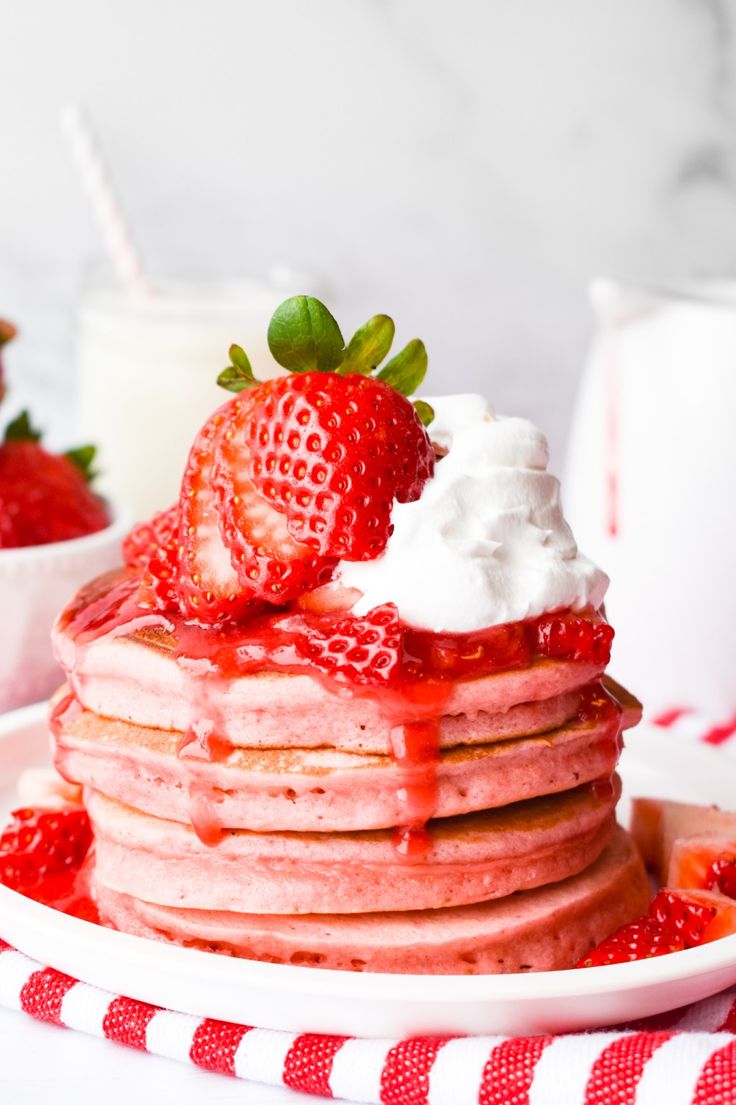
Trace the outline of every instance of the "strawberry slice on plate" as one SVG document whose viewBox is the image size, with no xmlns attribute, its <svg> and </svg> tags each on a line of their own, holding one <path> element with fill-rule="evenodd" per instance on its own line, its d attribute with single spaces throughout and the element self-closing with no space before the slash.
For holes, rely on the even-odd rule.
<svg viewBox="0 0 736 1105">
<path fill-rule="evenodd" d="M 621 927 L 603 941 L 578 963 L 578 967 L 601 966 L 650 958 L 698 946 L 736 932 L 736 902 L 721 894 L 707 891 L 686 891 L 674 889 L 663 889 L 656 894 L 646 915 Z"/>
</svg>

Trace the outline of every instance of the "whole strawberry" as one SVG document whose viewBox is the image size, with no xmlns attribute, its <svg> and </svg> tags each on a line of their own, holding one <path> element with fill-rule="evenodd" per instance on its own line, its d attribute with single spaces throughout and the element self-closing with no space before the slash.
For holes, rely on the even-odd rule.
<svg viewBox="0 0 736 1105">
<path fill-rule="evenodd" d="M 0 548 L 7 548 L 39 545 L 71 539 L 98 531 L 110 523 L 105 503 L 91 490 L 89 468 L 95 452 L 90 446 L 62 455 L 50 453 L 39 444 L 39 433 L 32 428 L 27 413 L 23 412 L 6 430 L 4 441 L 0 445 Z"/>
<path fill-rule="evenodd" d="M 376 374 L 372 374 L 391 348 L 394 325 L 385 315 L 376 316 L 358 330 L 347 346 L 332 315 L 316 300 L 302 295 L 286 301 L 275 313 L 269 328 L 269 344 L 274 357 L 291 374 L 262 383 L 255 379 L 247 355 L 237 346 L 230 347 L 231 365 L 220 375 L 219 384 L 238 394 L 206 423 L 192 447 L 182 485 L 179 520 L 179 604 L 185 615 L 210 623 L 235 618 L 259 602 L 281 605 L 327 582 L 339 560 L 362 560 L 380 557 L 390 536 L 392 504 L 417 499 L 434 468 L 434 453 L 424 426 L 433 416 L 427 404 L 408 400 L 426 373 L 427 359 L 423 344 L 415 339 Z"/>
<path fill-rule="evenodd" d="M 92 833 L 87 812 L 82 809 L 55 811 L 24 807 L 11 813 L 11 823 L 0 833 L 0 883 L 24 893 L 35 892 L 45 884 L 74 872 L 81 864 L 92 842 Z"/>
</svg>

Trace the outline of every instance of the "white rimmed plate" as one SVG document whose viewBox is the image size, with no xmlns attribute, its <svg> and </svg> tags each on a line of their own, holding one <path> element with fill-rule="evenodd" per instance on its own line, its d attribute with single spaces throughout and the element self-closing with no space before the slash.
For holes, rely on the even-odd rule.
<svg viewBox="0 0 736 1105">
<path fill-rule="evenodd" d="M 579 970 L 503 976 L 414 976 L 363 974 L 246 961 L 163 944 L 105 929 L 58 913 L 0 886 L 0 936 L 26 954 L 88 983 L 177 1011 L 274 1029 L 385 1037 L 413 1034 L 527 1034 L 570 1031 L 618 1023 L 661 1012 L 710 996 L 736 981 L 736 935 L 689 951 L 635 963 Z M 630 735 L 622 763 L 625 795 L 621 817 L 626 818 L 627 795 L 644 794 L 731 806 L 736 789 L 736 763 L 708 747 L 683 744 L 644 725 Z M 0 816 L 16 804 L 15 783 L 20 770 L 49 762 L 44 704 L 0 716 Z"/>
</svg>

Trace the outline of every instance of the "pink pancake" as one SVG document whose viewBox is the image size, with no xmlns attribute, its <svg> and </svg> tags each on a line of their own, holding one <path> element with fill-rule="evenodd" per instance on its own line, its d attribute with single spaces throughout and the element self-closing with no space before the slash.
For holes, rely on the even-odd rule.
<svg viewBox="0 0 736 1105">
<path fill-rule="evenodd" d="M 172 908 L 151 904 L 98 886 L 97 899 L 104 919 L 122 931 L 209 951 L 262 961 L 347 970 L 415 974 L 501 974 L 570 968 L 608 934 L 646 911 L 650 892 L 642 863 L 628 834 L 618 828 L 610 844 L 596 862 L 579 874 L 558 883 L 498 900 L 457 908 L 397 913 L 284 917 Z"/>
<path fill-rule="evenodd" d="M 614 823 L 614 809 L 620 790 L 617 777 L 606 789 L 595 785 L 490 811 L 430 822 L 431 850 L 418 861 L 408 862 L 396 854 L 391 832 L 329 833 L 258 833 L 228 829 L 214 847 L 204 844 L 189 826 L 140 813 L 91 790 L 84 795 L 96 840 L 96 879 L 105 887 L 162 905 L 256 913 L 350 913 L 437 908 L 481 901 L 566 878 L 594 862 L 609 841 Z"/>
<path fill-rule="evenodd" d="M 350 751 L 389 754 L 391 723 L 374 697 L 333 693 L 316 677 L 265 672 L 228 679 L 204 678 L 174 656 L 172 639 L 168 634 L 142 630 L 132 636 L 106 637 L 80 648 L 58 628 L 55 632 L 55 654 L 68 674 L 69 682 L 82 705 L 94 713 L 148 727 L 183 732 L 204 717 L 213 718 L 218 732 L 237 746 L 269 748 L 330 746 Z M 540 660 L 525 669 L 494 674 L 455 683 L 443 710 L 439 741 L 443 748 L 552 730 L 575 716 L 578 706 L 576 691 L 602 674 L 600 664 Z"/>
<path fill-rule="evenodd" d="M 236 749 L 222 762 L 177 757 L 182 734 L 105 719 L 86 711 L 64 722 L 56 740 L 56 766 L 67 779 L 89 786 L 129 806 L 162 818 L 189 823 L 206 800 L 210 822 L 220 827 L 257 830 L 338 831 L 387 828 L 400 824 L 405 814 L 399 801 L 402 774 L 391 757 L 353 753 L 330 748 L 308 749 Z M 582 783 L 612 775 L 620 751 L 618 739 L 604 723 L 575 723 L 542 735 L 474 746 L 464 745 L 443 752 L 437 769 L 438 796 L 435 817 L 454 816 L 570 789 Z"/>
</svg>

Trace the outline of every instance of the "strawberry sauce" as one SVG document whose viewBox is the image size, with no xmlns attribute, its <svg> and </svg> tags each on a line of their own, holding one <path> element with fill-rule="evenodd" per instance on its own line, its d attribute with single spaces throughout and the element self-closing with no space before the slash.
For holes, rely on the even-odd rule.
<svg viewBox="0 0 736 1105">
<path fill-rule="evenodd" d="M 261 671 L 309 675 L 335 694 L 368 697 L 378 702 L 390 728 L 393 757 L 401 773 L 398 797 L 405 816 L 395 834 L 396 852 L 410 862 L 422 861 L 430 847 L 426 826 L 436 808 L 440 721 L 455 683 L 494 673 L 522 669 L 549 658 L 606 665 L 614 630 L 597 614 L 565 611 L 468 634 L 437 634 L 404 625 L 390 603 L 359 617 L 342 612 L 317 614 L 291 605 L 255 611 L 246 621 L 222 626 L 202 626 L 175 615 L 150 612 L 138 606 L 140 577 L 131 571 L 103 577 L 84 590 L 62 615 L 58 627 L 74 643 L 77 662 L 87 645 L 104 636 L 131 635 L 143 629 L 152 641 L 158 633 L 191 677 L 194 690 L 191 720 L 178 748 L 190 792 L 192 826 L 204 842 L 215 845 L 221 836 L 214 797 L 198 779 L 197 762 L 226 759 L 232 749 L 219 706 L 233 679 Z M 580 720 L 586 722 L 610 721 L 612 739 L 619 739 L 621 709 L 596 683 L 582 694 Z M 58 724 L 72 704 L 66 699 L 55 708 L 52 724 Z M 73 691 L 79 692 L 73 669 L 68 677 Z"/>
</svg>

